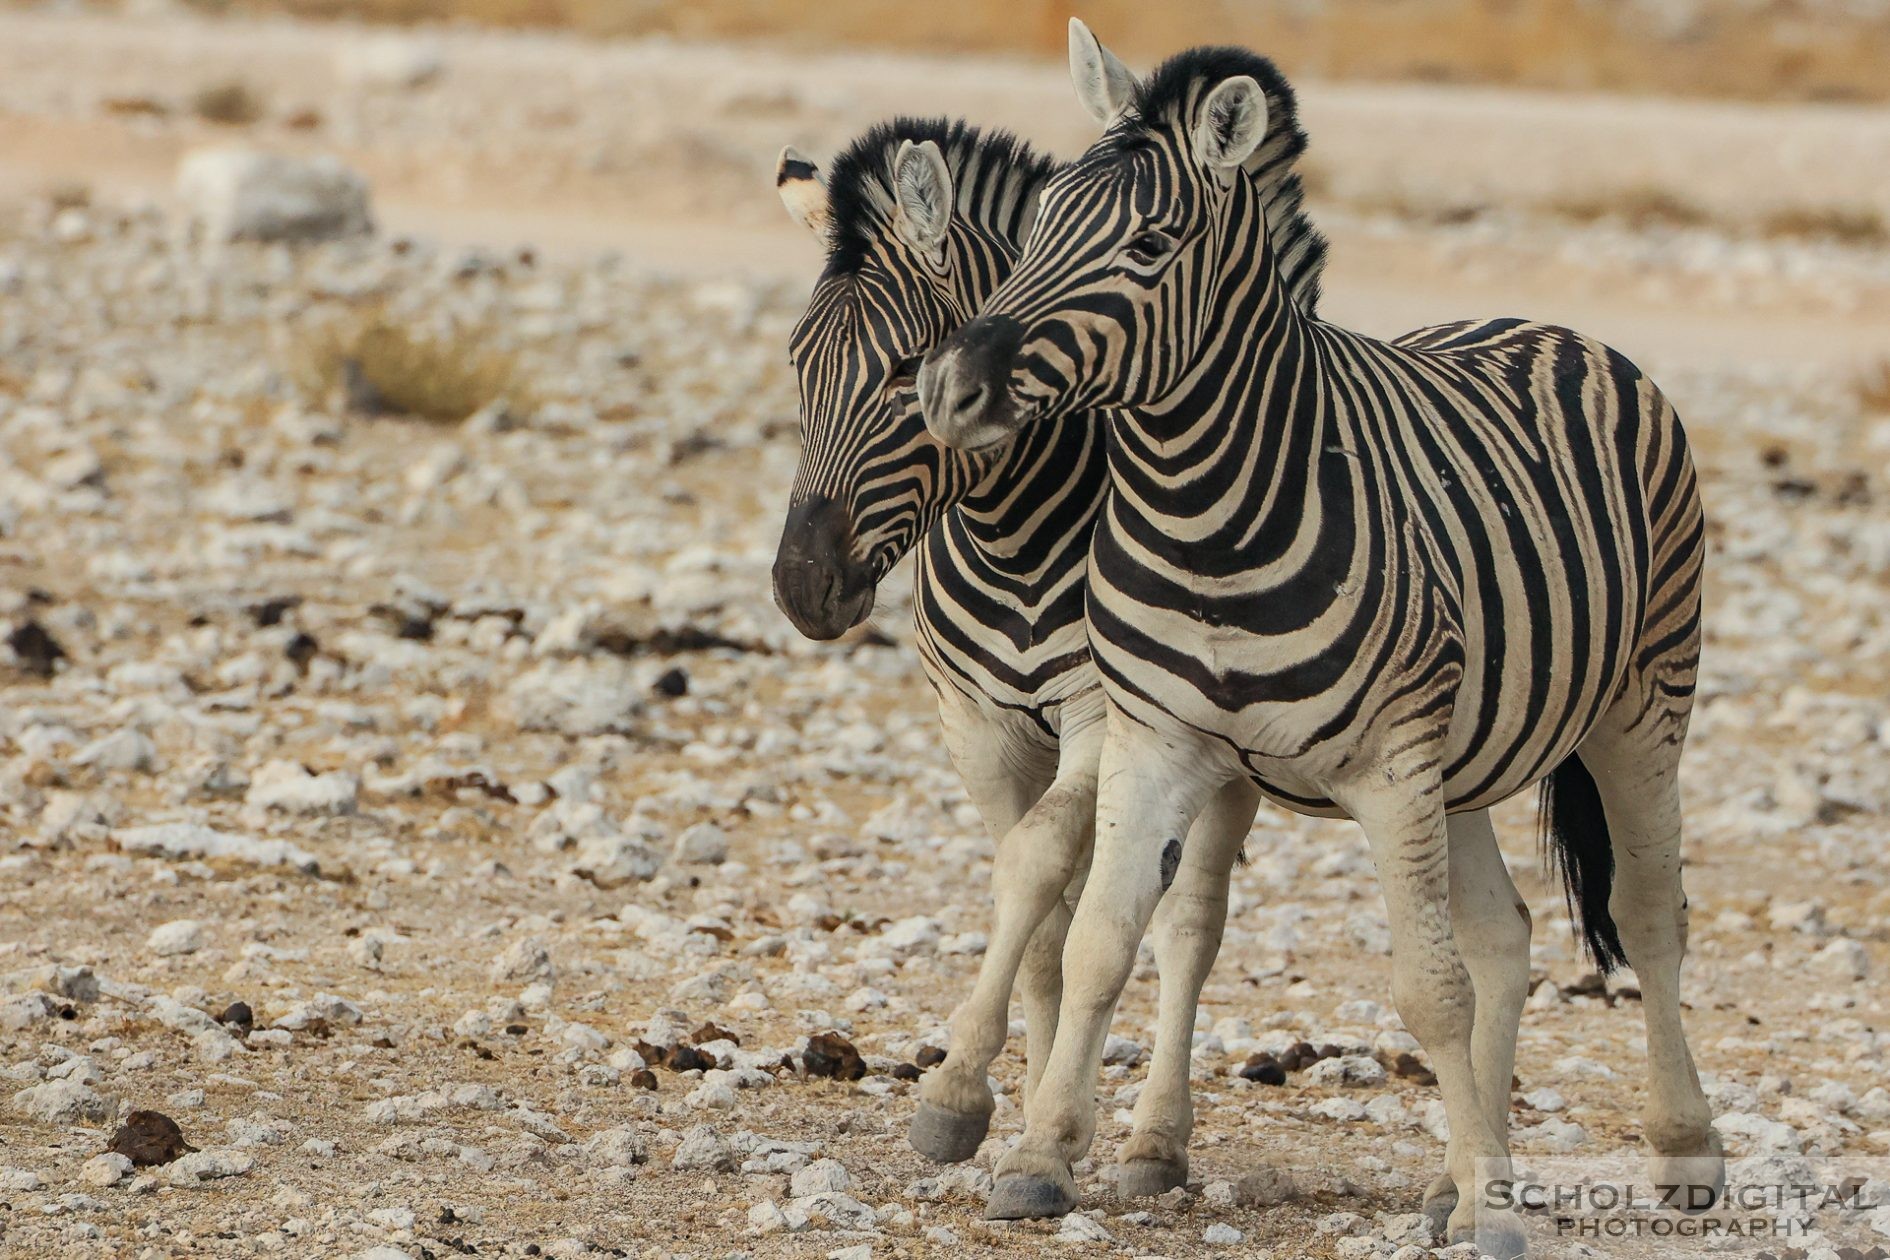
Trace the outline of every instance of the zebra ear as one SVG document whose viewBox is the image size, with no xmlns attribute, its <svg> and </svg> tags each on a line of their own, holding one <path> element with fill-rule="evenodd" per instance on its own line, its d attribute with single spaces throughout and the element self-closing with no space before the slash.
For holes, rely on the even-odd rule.
<svg viewBox="0 0 1890 1260">
<path fill-rule="evenodd" d="M 776 181 L 779 194 L 791 217 L 817 235 L 825 237 L 829 226 L 830 216 L 828 193 L 824 177 L 813 162 L 790 146 L 782 150 L 778 160 Z"/>
<path fill-rule="evenodd" d="M 1071 77 L 1079 99 L 1094 119 L 1105 127 L 1109 127 L 1130 103 L 1135 85 L 1134 76 L 1115 55 L 1105 48 L 1081 20 L 1073 17 L 1069 21 L 1069 49 Z"/>
<path fill-rule="evenodd" d="M 1264 139 L 1267 125 L 1267 108 L 1263 92 L 1255 79 L 1244 75 L 1229 78 L 1216 86 L 1202 104 L 1192 133 L 1197 158 L 1208 168 L 1224 175 L 1243 164 Z"/>
<path fill-rule="evenodd" d="M 895 229 L 918 252 L 927 256 L 939 256 L 948 230 L 953 209 L 953 185 L 949 168 L 937 144 L 930 140 L 916 145 L 908 140 L 902 142 L 894 161 L 894 181 L 897 209 Z"/>
</svg>

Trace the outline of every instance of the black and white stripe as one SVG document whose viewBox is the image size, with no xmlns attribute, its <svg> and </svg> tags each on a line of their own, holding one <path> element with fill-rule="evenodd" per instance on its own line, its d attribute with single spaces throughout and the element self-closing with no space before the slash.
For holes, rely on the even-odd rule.
<svg viewBox="0 0 1890 1260">
<path fill-rule="evenodd" d="M 1082 416 L 1038 426 L 990 455 L 948 451 L 927 435 L 913 384 L 918 358 L 972 314 L 1009 273 L 1052 164 L 1005 135 L 980 134 L 959 123 L 903 119 L 871 131 L 836 160 L 829 180 L 797 153 L 784 156 L 779 177 L 790 211 L 826 235 L 829 259 L 791 344 L 801 388 L 803 451 L 776 569 L 777 601 L 805 633 L 832 638 L 867 615 L 876 585 L 907 551 L 916 547 L 916 634 L 928 677 L 939 697 L 946 745 L 998 846 L 992 881 L 998 911 L 975 990 L 953 1016 L 951 1054 L 925 1078 L 911 1141 L 941 1161 L 968 1158 L 984 1135 L 993 1104 L 986 1069 L 1002 1045 L 1013 981 L 1023 989 L 1033 1080 L 1047 1058 L 1060 987 L 1066 889 L 1088 860 L 1104 709 L 1084 623 L 1084 578 L 1095 521 L 1108 488 L 1104 429 Z M 1184 1135 L 1192 1123 L 1188 1087 L 1193 1010 L 1218 944 L 1225 908 L 1227 861 L 1246 836 L 1258 797 L 1243 785 L 1224 794 L 1195 829 L 1190 861 L 1170 868 L 1176 910 L 1157 926 L 1165 1027 L 1137 1116 L 1137 1134 Z M 1182 1161 L 1130 1160 L 1121 1183 L 1127 1193 L 1161 1193 L 1187 1176 Z M 1317 290 L 1318 250 L 1283 241 L 1302 262 L 1299 279 L 1309 309 Z M 1298 197 L 1283 159 L 1276 197 Z"/>
<path fill-rule="evenodd" d="M 1111 417 L 1110 496 L 1095 534 L 1089 571 L 1091 648 L 1109 704 L 1094 870 L 1072 929 L 1063 1020 L 1047 1076 L 1028 1109 L 1025 1143 L 1003 1161 L 994 1215 L 1042 1215 L 1075 1202 L 1069 1168 L 1094 1132 L 1087 1099 L 1108 1014 L 1160 892 L 1159 855 L 1223 782 L 1243 778 L 1296 810 L 1357 818 L 1374 846 L 1395 940 L 1393 989 L 1407 1023 L 1430 1051 L 1451 1119 L 1452 1232 L 1501 1249 L 1519 1245 L 1512 1219 L 1477 1210 L 1478 1189 L 1506 1159 L 1507 1085 L 1528 940 L 1479 957 L 1452 936 L 1494 938 L 1451 899 L 1519 905 L 1486 832 L 1457 820 L 1550 777 L 1557 846 L 1602 962 L 1623 948 L 1644 982 L 1653 1080 L 1646 1131 L 1665 1172 L 1710 1191 L 1722 1174 L 1680 1025 L 1677 980 L 1683 921 L 1675 773 L 1696 680 L 1704 526 L 1693 469 L 1674 408 L 1620 353 L 1569 330 L 1509 318 L 1448 325 L 1383 343 L 1317 320 L 1288 291 L 1298 255 L 1279 243 L 1314 235 L 1255 180 L 1281 127 L 1294 131 L 1291 93 L 1272 64 L 1241 49 L 1202 49 L 1175 58 L 1128 94 L 1095 89 L 1091 112 L 1113 120 L 1104 139 L 1049 181 L 1026 255 L 980 313 L 929 357 L 919 387 L 933 432 L 971 450 L 1082 413 Z M 1512 1034 L 1484 1038 L 1485 1003 Z"/>
</svg>

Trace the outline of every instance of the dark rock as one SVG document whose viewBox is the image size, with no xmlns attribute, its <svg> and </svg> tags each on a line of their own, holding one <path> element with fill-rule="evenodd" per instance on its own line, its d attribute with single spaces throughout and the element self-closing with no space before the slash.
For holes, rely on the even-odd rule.
<svg viewBox="0 0 1890 1260">
<path fill-rule="evenodd" d="M 629 1078 L 632 1087 L 650 1090 L 657 1090 L 659 1086 L 658 1079 L 654 1072 L 647 1068 L 636 1070 Z"/>
<path fill-rule="evenodd" d="M 265 628 L 280 624 L 288 612 L 299 606 L 302 601 L 301 596 L 284 596 L 267 600 L 249 607 L 247 611 L 257 626 Z"/>
<path fill-rule="evenodd" d="M 678 1073 L 692 1071 L 703 1071 L 716 1067 L 716 1061 L 693 1046 L 684 1044 L 678 1046 L 669 1053 L 665 1064 L 669 1069 Z"/>
<path fill-rule="evenodd" d="M 692 1033 L 690 1040 L 698 1045 L 720 1040 L 726 1040 L 740 1046 L 740 1038 L 734 1033 L 711 1022 L 706 1022 Z"/>
<path fill-rule="evenodd" d="M 892 1069 L 891 1074 L 894 1079 L 911 1082 L 919 1080 L 922 1074 L 921 1069 L 915 1064 L 903 1063 L 897 1065 Z"/>
<path fill-rule="evenodd" d="M 922 1046 L 915 1057 L 916 1065 L 923 1070 L 936 1066 L 944 1061 L 947 1056 L 945 1051 L 933 1046 Z"/>
<path fill-rule="evenodd" d="M 216 1018 L 219 1023 L 246 1032 L 254 1027 L 254 1017 L 252 1009 L 246 1002 L 238 1000 L 229 1004 Z"/>
<path fill-rule="evenodd" d="M 26 670 L 37 677 L 48 678 L 55 672 L 58 661 L 69 658 L 67 652 L 37 620 L 28 620 L 13 629 L 7 636 L 7 644 Z"/>
<path fill-rule="evenodd" d="M 1435 1074 L 1410 1052 L 1400 1052 L 1394 1055 L 1381 1057 L 1381 1063 L 1393 1075 L 1410 1080 L 1420 1085 L 1429 1086 L 1437 1084 Z"/>
<path fill-rule="evenodd" d="M 686 671 L 678 666 L 670 669 L 657 678 L 651 688 L 659 694 L 671 698 L 678 698 L 687 694 L 689 686 L 689 677 Z"/>
<path fill-rule="evenodd" d="M 136 1166 L 147 1167 L 167 1164 L 197 1149 L 185 1141 L 178 1124 L 169 1117 L 153 1111 L 139 1110 L 132 1112 L 114 1134 L 108 1145 L 108 1152 L 123 1155 Z"/>
<path fill-rule="evenodd" d="M 1287 1079 L 1286 1069 L 1272 1055 L 1264 1053 L 1254 1053 L 1237 1074 L 1243 1079 L 1263 1084 L 1276 1086 L 1285 1084 Z"/>
<path fill-rule="evenodd" d="M 823 1032 L 810 1037 L 802 1056 L 802 1064 L 809 1076 L 849 1081 L 860 1080 L 865 1074 L 865 1064 L 854 1045 L 835 1032 Z"/>
</svg>

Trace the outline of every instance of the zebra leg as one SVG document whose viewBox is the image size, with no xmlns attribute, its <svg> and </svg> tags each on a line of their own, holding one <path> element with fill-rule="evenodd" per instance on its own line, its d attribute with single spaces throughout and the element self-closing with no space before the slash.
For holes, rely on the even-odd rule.
<svg viewBox="0 0 1890 1260">
<path fill-rule="evenodd" d="M 1478 1094 L 1492 1132 L 1507 1146 L 1510 1097 L 1518 1029 L 1528 990 L 1531 917 L 1507 870 L 1486 809 L 1447 817 L 1451 925 L 1474 991 L 1472 1058 Z M 1440 1239 L 1459 1198 L 1453 1177 L 1445 1171 L 1428 1188 L 1422 1208 Z"/>
<path fill-rule="evenodd" d="M 1673 1204 L 1691 1212 L 1706 1211 L 1721 1196 L 1725 1182 L 1723 1147 L 1711 1125 L 1712 1111 L 1701 1089 L 1681 1019 L 1680 970 L 1687 938 L 1687 905 L 1681 875 L 1681 810 L 1677 778 L 1679 742 L 1650 738 L 1641 726 L 1621 726 L 1628 705 L 1618 701 L 1578 750 L 1601 795 L 1615 863 L 1609 910 L 1640 985 L 1647 1038 L 1649 1089 L 1643 1119 L 1654 1185 L 1678 1187 Z"/>
<path fill-rule="evenodd" d="M 1088 1151 L 1095 1132 L 1094 1090 L 1105 1033 L 1162 889 L 1164 873 L 1174 874 L 1189 828 L 1212 794 L 1230 777 L 1215 747 L 1187 737 L 1177 746 L 1112 712 L 1101 761 L 1092 869 L 1071 925 L 1064 955 L 1064 992 L 1058 1031 L 1046 1070 L 1025 1109 L 1026 1127 L 1021 1143 L 1000 1161 L 985 1215 L 992 1220 L 1064 1215 L 1078 1202 L 1071 1165 Z"/>
<path fill-rule="evenodd" d="M 938 1162 L 960 1162 L 972 1157 L 985 1137 L 995 1102 L 987 1081 L 988 1068 L 1007 1040 L 1009 1000 L 1029 946 L 1046 920 L 1063 913 L 1062 896 L 1088 848 L 1094 815 L 1096 750 L 1100 742 L 1099 722 L 1083 731 L 1065 732 L 1057 779 L 998 840 L 992 878 L 995 907 L 993 931 L 972 992 L 950 1019 L 950 1044 L 946 1059 L 921 1079 L 920 1102 L 909 1128 L 909 1142 L 918 1152 Z M 1047 1054 L 1049 1028 L 1041 1031 L 1032 1022 L 1032 1049 Z M 1044 987 L 1040 960 L 1027 995 Z"/>
<path fill-rule="evenodd" d="M 1154 1196 L 1188 1182 L 1188 1144 L 1193 1125 L 1190 1078 L 1194 1023 L 1202 988 L 1221 944 L 1226 915 L 1230 874 L 1258 809 L 1259 793 L 1243 779 L 1223 785 L 1190 831 L 1172 881 L 1155 911 L 1154 948 L 1160 983 L 1158 1030 L 1150 1070 L 1136 1103 L 1133 1133 L 1119 1151 L 1118 1195 L 1125 1197 Z"/>
<path fill-rule="evenodd" d="M 1016 984 L 1023 1005 L 1026 1030 L 1026 1073 L 1024 1099 L 1026 1106 L 1037 1085 L 1054 1042 L 1062 993 L 1062 953 L 1072 915 L 1071 906 L 1083 875 L 1079 873 L 1065 892 L 1053 901 L 1025 947 Z M 1087 850 L 1087 834 L 1082 847 Z"/>
<path fill-rule="evenodd" d="M 1445 1160 L 1459 1197 L 1447 1220 L 1449 1242 L 1474 1241 L 1485 1254 L 1509 1260 L 1526 1252 L 1521 1227 L 1512 1213 L 1480 1206 L 1483 1185 L 1510 1177 L 1507 1147 L 1492 1123 L 1478 1084 L 1473 1047 L 1478 995 L 1452 932 L 1450 853 L 1442 784 L 1433 758 L 1425 771 L 1407 775 L 1394 766 L 1338 794 L 1339 802 L 1364 829 L 1374 857 L 1393 940 L 1393 1000 L 1401 1018 L 1428 1053 L 1442 1094 L 1450 1130 Z"/>
</svg>

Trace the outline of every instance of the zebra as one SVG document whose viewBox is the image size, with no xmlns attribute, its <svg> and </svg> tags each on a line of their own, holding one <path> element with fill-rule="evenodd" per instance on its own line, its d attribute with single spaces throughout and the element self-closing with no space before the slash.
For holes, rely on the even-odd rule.
<svg viewBox="0 0 1890 1260">
<path fill-rule="evenodd" d="M 1432 1186 L 1426 1208 L 1497 1256 L 1523 1254 L 1516 1217 L 1480 1203 L 1479 1190 L 1509 1176 L 1506 1129 L 1515 1010 L 1526 981 L 1529 917 L 1489 839 L 1483 808 L 1541 781 L 1551 856 L 1559 860 L 1590 948 L 1604 968 L 1629 961 L 1641 980 L 1651 1078 L 1643 1125 L 1654 1179 L 1700 1210 L 1724 1190 L 1723 1156 L 1682 1028 L 1678 973 L 1686 939 L 1677 772 L 1698 672 L 1705 521 L 1685 437 L 1669 400 L 1621 353 L 1569 330 L 1510 318 L 1447 324 L 1381 342 L 1309 317 L 1284 292 L 1294 234 L 1271 220 L 1251 173 L 1291 96 L 1274 64 L 1242 48 L 1190 49 L 1136 82 L 1075 22 L 1071 66 L 1083 102 L 1106 127 L 1102 139 L 1048 181 L 1024 256 L 980 313 L 929 354 L 918 384 L 929 428 L 948 446 L 974 450 L 1083 413 L 1111 416 L 1110 493 L 1093 539 L 1088 577 L 1090 644 L 1108 704 L 1092 868 L 1067 937 L 1064 999 L 1051 1059 L 1026 1107 L 1023 1143 L 1000 1162 L 989 1215 L 1053 1216 L 1076 1202 L 1070 1167 L 1094 1136 L 1093 1083 L 1110 1014 L 1160 890 L 1161 856 L 1223 782 L 1244 778 L 1290 809 L 1360 822 L 1377 867 L 1393 938 L 1393 1001 L 1431 1058 L 1449 1120 L 1448 1181 Z M 1466 934 L 1461 904 L 1514 905 L 1515 920 Z"/>
<path fill-rule="evenodd" d="M 774 571 L 775 600 L 800 631 L 815 639 L 833 639 L 869 616 L 877 585 L 908 550 L 916 550 L 915 610 L 920 657 L 939 704 L 946 745 L 995 842 L 995 923 L 973 992 L 953 1013 L 948 1057 L 925 1076 L 909 1136 L 916 1150 L 942 1163 L 969 1160 L 985 1137 L 994 1103 L 986 1071 L 1005 1042 L 1011 988 L 1021 986 L 1027 1023 L 1027 1097 L 1048 1058 L 1059 1008 L 1066 891 L 1087 867 L 1103 728 L 1100 683 L 1088 656 L 1082 604 L 1090 535 L 1108 484 L 1102 429 L 1079 418 L 1042 426 L 995 454 L 966 455 L 943 448 L 927 434 L 914 387 L 921 355 L 971 315 L 1011 269 L 1054 163 L 1011 136 L 949 120 L 902 118 L 869 130 L 840 154 L 827 174 L 791 148 L 780 158 L 776 183 L 791 214 L 826 242 L 826 264 L 789 344 L 799 381 L 803 447 Z M 1229 784 L 1196 825 L 1155 936 L 1161 987 L 1160 1022 L 1149 1081 L 1135 1107 L 1135 1138 L 1122 1149 L 1121 1190 L 1155 1195 L 1186 1179 L 1186 1164 L 1138 1159 L 1138 1151 L 1184 1146 L 1193 1123 L 1188 1081 L 1195 1006 L 1222 937 L 1229 869 L 1250 828 L 1260 797 L 1245 784 Z"/>
</svg>

